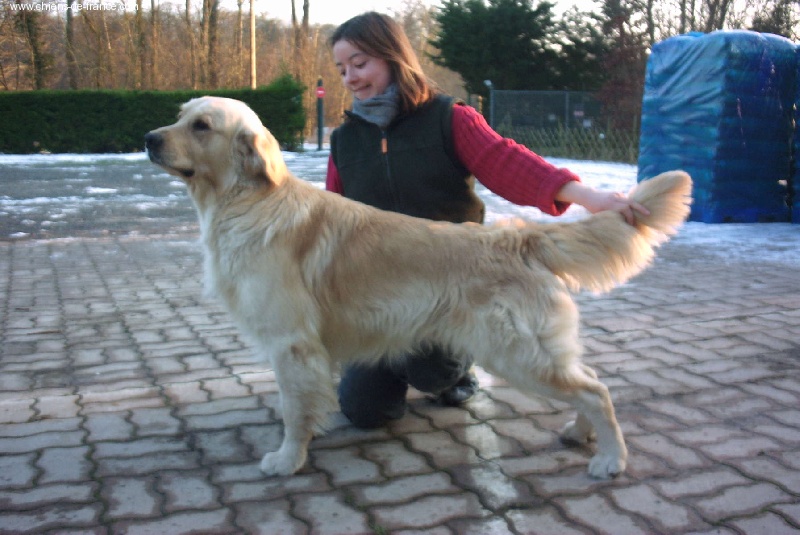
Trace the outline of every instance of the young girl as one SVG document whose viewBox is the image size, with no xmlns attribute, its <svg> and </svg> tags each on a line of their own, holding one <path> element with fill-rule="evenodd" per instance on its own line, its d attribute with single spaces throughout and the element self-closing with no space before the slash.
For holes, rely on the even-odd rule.
<svg viewBox="0 0 800 535">
<path fill-rule="evenodd" d="M 436 91 L 425 75 L 402 27 L 388 16 L 370 11 L 350 19 L 337 28 L 330 40 L 334 59 L 346 88 L 354 94 L 353 106 L 344 123 L 332 133 L 326 187 L 349 198 L 384 209 L 418 217 L 455 222 L 483 222 L 484 206 L 474 191 L 474 177 L 496 194 L 518 205 L 534 206 L 551 215 L 561 215 L 574 202 L 593 212 L 616 210 L 631 224 L 634 210 L 647 215 L 646 209 L 621 194 L 597 191 L 582 184 L 577 176 L 565 169 L 556 168 L 528 149 L 496 133 L 476 110 Z M 428 347 L 404 358 L 379 361 L 377 365 L 354 365 L 345 369 L 338 391 L 341 410 L 357 427 L 377 427 L 404 415 L 408 385 L 435 396 L 446 405 L 458 405 L 471 397 L 479 386 L 469 363 L 448 354 L 446 348 Z"/>
</svg>

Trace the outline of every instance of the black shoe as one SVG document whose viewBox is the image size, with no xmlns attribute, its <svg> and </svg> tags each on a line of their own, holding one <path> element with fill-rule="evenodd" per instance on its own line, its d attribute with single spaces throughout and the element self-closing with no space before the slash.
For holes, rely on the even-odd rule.
<svg viewBox="0 0 800 535">
<path fill-rule="evenodd" d="M 472 371 L 468 371 L 456 384 L 440 393 L 436 398 L 436 401 L 446 406 L 456 407 L 462 405 L 474 396 L 477 392 L 479 388 L 479 383 L 477 378 Z"/>
</svg>

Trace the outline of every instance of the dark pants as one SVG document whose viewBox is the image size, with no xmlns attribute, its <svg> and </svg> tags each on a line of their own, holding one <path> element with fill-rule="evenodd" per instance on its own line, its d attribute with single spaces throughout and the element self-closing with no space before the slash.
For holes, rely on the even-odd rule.
<svg viewBox="0 0 800 535">
<path fill-rule="evenodd" d="M 402 417 L 406 408 L 406 396 L 409 385 L 423 392 L 436 395 L 453 386 L 467 373 L 472 364 L 471 360 L 458 359 L 438 348 L 432 348 L 398 359 L 383 359 L 373 364 L 353 364 L 344 369 L 338 391 L 340 408 L 355 426 L 362 428 L 374 428 L 384 426 L 388 421 Z"/>
</svg>

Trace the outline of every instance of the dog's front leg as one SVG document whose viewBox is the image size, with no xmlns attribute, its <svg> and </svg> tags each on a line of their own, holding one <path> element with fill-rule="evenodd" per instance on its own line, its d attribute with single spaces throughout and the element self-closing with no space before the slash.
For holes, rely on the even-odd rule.
<svg viewBox="0 0 800 535">
<path fill-rule="evenodd" d="M 307 342 L 291 343 L 273 355 L 273 364 L 281 395 L 284 429 L 284 436 L 281 446 L 277 451 L 265 454 L 259 467 L 267 475 L 292 475 L 306 463 L 308 447 L 314 432 L 324 428 L 329 414 L 336 406 L 330 366 L 327 354 L 321 344 Z"/>
</svg>

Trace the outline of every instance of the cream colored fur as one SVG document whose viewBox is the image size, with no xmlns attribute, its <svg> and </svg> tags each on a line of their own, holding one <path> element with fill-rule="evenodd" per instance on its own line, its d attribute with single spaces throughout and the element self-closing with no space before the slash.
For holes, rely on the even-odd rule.
<svg viewBox="0 0 800 535">
<path fill-rule="evenodd" d="M 525 392 L 541 394 L 571 403 L 579 414 L 563 431 L 564 440 L 585 443 L 596 436 L 598 452 L 589 463 L 589 473 L 596 477 L 615 477 L 625 469 L 627 453 L 608 390 L 581 361 L 578 313 L 568 289 L 607 290 L 639 273 L 653 259 L 653 248 L 675 232 L 688 214 L 692 181 L 683 171 L 670 172 L 640 184 L 631 195 L 652 211 L 630 227 L 618 213 L 602 213 L 574 223 L 538 224 L 515 220 L 487 227 L 434 222 L 381 211 L 322 190 L 292 176 L 285 165 L 276 142 L 251 110 L 238 101 L 207 97 L 186 102 L 176 124 L 153 131 L 146 137 L 151 160 L 185 180 L 198 212 L 205 251 L 205 276 L 208 287 L 221 297 L 233 317 L 275 371 L 282 395 L 285 436 L 279 451 L 266 454 L 260 465 L 266 474 L 290 475 L 304 465 L 310 440 L 336 406 L 332 377 L 335 364 L 351 360 L 369 361 L 388 354 L 402 354 L 424 343 L 436 343 L 466 357 Z"/>
</svg>

